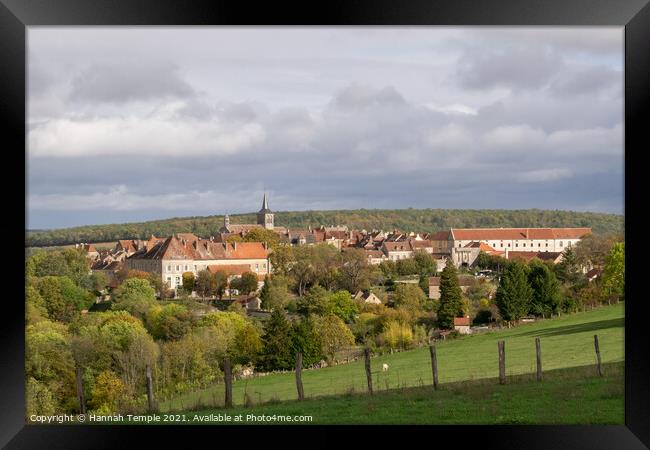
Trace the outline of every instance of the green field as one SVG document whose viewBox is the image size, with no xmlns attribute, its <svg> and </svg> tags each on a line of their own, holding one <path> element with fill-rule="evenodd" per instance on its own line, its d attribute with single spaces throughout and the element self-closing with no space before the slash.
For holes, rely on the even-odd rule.
<svg viewBox="0 0 650 450">
<path fill-rule="evenodd" d="M 439 383 L 479 380 L 498 376 L 497 340 L 505 340 L 506 360 L 506 372 L 507 376 L 535 373 L 535 338 L 540 337 L 544 371 L 593 365 L 596 361 L 594 349 L 593 335 L 598 334 L 603 363 L 623 362 L 624 358 L 624 303 L 523 325 L 514 328 L 469 336 L 437 344 L 439 375 Z M 378 356 L 372 359 L 373 384 L 376 391 L 408 387 L 428 386 L 432 384 L 432 378 L 429 352 L 427 347 L 388 355 Z M 341 395 L 351 392 L 363 392 L 367 389 L 363 361 L 303 372 L 304 391 L 307 398 Z M 294 373 L 283 373 L 233 382 L 233 397 L 235 405 L 244 405 L 245 393 L 257 404 L 280 400 L 293 400 L 297 398 Z M 216 385 L 207 389 L 160 402 L 160 411 L 183 411 L 200 409 L 202 405 L 218 405 L 223 403 L 223 385 Z M 382 363 L 388 363 L 390 367 L 386 373 L 381 371 Z M 594 369 L 588 366 L 587 371 Z"/>
<path fill-rule="evenodd" d="M 389 390 L 370 396 L 366 394 L 355 394 L 307 400 L 300 402 L 296 400 L 277 404 L 267 404 L 248 408 L 240 406 L 232 409 L 211 409 L 185 413 L 186 423 L 199 424 L 208 419 L 210 424 L 285 424 L 290 423 L 286 417 L 291 416 L 291 423 L 300 424 L 560 424 L 624 424 L 624 397 L 623 362 L 604 364 L 604 378 L 597 377 L 592 367 L 553 370 L 546 373 L 543 381 L 539 384 L 532 375 L 518 375 L 511 378 L 507 385 L 499 385 L 496 379 L 487 379 L 453 383 L 442 385 L 435 392 L 431 386 Z M 241 415 L 241 422 L 235 422 L 234 416 Z M 312 420 L 306 420 L 305 416 L 310 416 Z"/>
</svg>

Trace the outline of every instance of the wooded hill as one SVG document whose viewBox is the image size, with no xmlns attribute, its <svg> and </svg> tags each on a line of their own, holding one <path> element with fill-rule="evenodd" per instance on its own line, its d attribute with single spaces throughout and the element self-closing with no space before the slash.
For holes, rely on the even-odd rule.
<svg viewBox="0 0 650 450">
<path fill-rule="evenodd" d="M 428 209 L 409 209 L 396 210 L 363 209 L 349 210 L 275 212 L 275 224 L 293 229 L 312 227 L 338 225 L 346 225 L 351 229 L 374 229 L 428 232 L 446 230 L 450 228 L 493 227 L 591 227 L 596 234 L 624 233 L 624 216 L 613 214 L 534 209 L 524 210 L 508 210 Z M 96 225 L 40 231 L 26 231 L 26 247 L 54 246 L 83 242 L 91 243 L 98 242 L 115 241 L 119 239 L 145 239 L 153 234 L 157 236 L 168 236 L 174 233 L 190 232 L 202 237 L 216 234 L 223 223 L 223 216 L 195 217 L 175 218 L 135 223 Z M 255 213 L 231 215 L 231 223 L 255 223 L 256 219 Z"/>
</svg>

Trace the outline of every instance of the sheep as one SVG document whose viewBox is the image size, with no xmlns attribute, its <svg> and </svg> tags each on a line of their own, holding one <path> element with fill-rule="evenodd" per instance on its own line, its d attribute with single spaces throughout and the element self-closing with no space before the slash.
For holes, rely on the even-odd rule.
<svg viewBox="0 0 650 450">
<path fill-rule="evenodd" d="M 389 365 L 385 363 L 384 363 L 382 367 L 382 371 L 388 371 L 389 367 Z"/>
</svg>

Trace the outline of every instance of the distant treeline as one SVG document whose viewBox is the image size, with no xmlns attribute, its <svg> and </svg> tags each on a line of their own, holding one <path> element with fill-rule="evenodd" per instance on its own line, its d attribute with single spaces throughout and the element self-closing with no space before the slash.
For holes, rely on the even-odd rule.
<svg viewBox="0 0 650 450">
<path fill-rule="evenodd" d="M 491 227 L 591 227 L 596 234 L 624 233 L 624 216 L 613 214 L 531 209 L 527 210 L 493 210 L 431 209 L 373 210 L 359 209 L 350 210 L 276 212 L 275 222 L 277 226 L 284 226 L 290 229 L 337 225 L 346 225 L 351 229 L 374 229 L 428 232 L 446 230 L 450 228 Z M 152 235 L 165 236 L 181 232 L 190 232 L 202 237 L 216 234 L 223 223 L 223 216 L 174 218 L 136 223 L 96 225 L 41 231 L 28 231 L 26 235 L 26 247 L 65 245 L 80 242 L 98 242 L 115 241 L 119 239 L 143 239 Z M 255 223 L 256 217 L 254 213 L 231 215 L 231 223 Z"/>
</svg>

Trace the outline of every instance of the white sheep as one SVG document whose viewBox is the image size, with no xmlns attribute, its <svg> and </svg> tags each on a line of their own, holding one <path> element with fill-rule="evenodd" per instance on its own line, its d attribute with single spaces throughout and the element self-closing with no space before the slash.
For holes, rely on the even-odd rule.
<svg viewBox="0 0 650 450">
<path fill-rule="evenodd" d="M 386 363 L 384 363 L 382 367 L 382 371 L 388 371 L 389 367 L 390 366 Z"/>
</svg>

